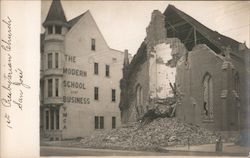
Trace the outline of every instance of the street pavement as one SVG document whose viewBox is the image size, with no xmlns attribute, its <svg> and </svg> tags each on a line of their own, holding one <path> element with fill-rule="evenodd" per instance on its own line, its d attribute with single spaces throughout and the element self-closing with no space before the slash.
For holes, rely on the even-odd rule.
<svg viewBox="0 0 250 158">
<path fill-rule="evenodd" d="M 42 146 L 40 151 L 40 155 L 43 156 L 146 156 L 144 155 L 153 156 L 163 156 L 167 154 L 165 153 L 152 152 L 136 151 L 127 151 L 119 150 L 101 149 L 96 149 L 84 148 L 66 147 L 56 147 L 46 146 Z"/>
<path fill-rule="evenodd" d="M 215 144 L 205 144 L 203 145 L 198 145 L 190 146 L 188 149 L 188 146 L 182 146 L 168 147 L 164 147 L 165 150 L 172 151 L 184 151 L 199 152 L 214 153 L 215 151 Z M 234 144 L 235 143 L 223 143 L 223 145 L 222 152 L 219 152 L 223 155 L 229 155 L 248 156 L 250 152 L 250 147 L 239 146 Z"/>
<path fill-rule="evenodd" d="M 186 156 L 203 156 L 201 157 L 208 156 L 208 157 L 215 156 L 238 156 L 236 157 L 242 156 L 247 157 L 249 153 L 242 152 L 244 153 L 224 152 L 213 152 L 209 151 L 181 150 L 164 150 L 160 152 L 137 151 L 114 150 L 110 149 L 94 149 L 86 148 L 66 147 L 61 147 L 45 146 L 41 146 L 40 151 L 40 155 L 43 156 Z M 202 148 L 207 148 L 207 146 L 202 146 Z M 195 149 L 191 147 L 190 149 Z"/>
</svg>

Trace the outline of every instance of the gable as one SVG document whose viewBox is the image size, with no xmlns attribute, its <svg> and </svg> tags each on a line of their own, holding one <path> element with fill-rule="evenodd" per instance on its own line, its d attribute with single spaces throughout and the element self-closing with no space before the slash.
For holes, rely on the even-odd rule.
<svg viewBox="0 0 250 158">
<path fill-rule="evenodd" d="M 88 11 L 73 21 L 68 21 L 71 22 L 72 26 L 68 33 L 66 34 L 65 39 L 65 48 L 67 52 L 67 49 L 74 49 L 74 51 L 79 52 L 91 53 L 91 39 L 95 39 L 96 47 L 96 51 L 94 52 L 104 52 L 109 49 L 109 48 L 106 42 L 97 25 L 90 12 Z"/>
</svg>

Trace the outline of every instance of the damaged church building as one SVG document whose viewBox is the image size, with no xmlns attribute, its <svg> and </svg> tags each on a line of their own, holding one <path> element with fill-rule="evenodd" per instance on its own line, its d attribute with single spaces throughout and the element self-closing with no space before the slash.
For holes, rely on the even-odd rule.
<svg viewBox="0 0 250 158">
<path fill-rule="evenodd" d="M 196 124 L 215 131 L 237 131 L 248 126 L 249 92 L 249 65 L 250 53 L 245 43 L 241 43 L 234 40 L 208 28 L 190 16 L 178 9 L 174 5 L 169 5 L 163 13 L 155 9 L 152 14 L 150 23 L 146 29 L 147 35 L 130 63 L 125 53 L 123 73 L 123 78 L 121 81 L 121 98 L 120 105 L 122 124 L 133 122 L 139 119 L 152 108 L 159 104 L 167 104 L 166 100 L 179 96 L 180 98 L 179 102 L 175 103 L 174 116 L 178 119 L 190 123 Z"/>
</svg>

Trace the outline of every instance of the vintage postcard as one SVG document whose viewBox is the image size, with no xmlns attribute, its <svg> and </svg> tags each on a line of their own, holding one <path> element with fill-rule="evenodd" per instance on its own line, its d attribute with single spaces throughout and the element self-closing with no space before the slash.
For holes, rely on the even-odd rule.
<svg viewBox="0 0 250 158">
<path fill-rule="evenodd" d="M 32 1 L 11 1 L 3 0 L 1 6 L 1 157 L 8 158 L 22 157 L 115 156 L 179 156 L 226 157 L 237 156 L 250 157 L 250 125 L 249 121 L 250 67 L 250 1 L 80 1 L 58 0 Z"/>
</svg>

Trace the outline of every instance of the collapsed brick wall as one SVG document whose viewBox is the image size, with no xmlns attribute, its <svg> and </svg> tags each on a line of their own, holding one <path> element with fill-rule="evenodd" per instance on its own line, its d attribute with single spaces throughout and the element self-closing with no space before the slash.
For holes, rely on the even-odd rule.
<svg viewBox="0 0 250 158">
<path fill-rule="evenodd" d="M 249 91 L 247 87 L 250 71 L 245 69 L 250 61 L 242 61 L 244 55 L 245 59 L 249 59 L 249 50 L 246 48 L 238 52 L 221 53 L 224 54 L 239 54 L 231 57 L 219 55 L 217 54 L 205 44 L 198 44 L 188 53 L 184 44 L 177 38 L 167 38 L 167 33 L 164 20 L 165 18 L 158 10 L 152 13 L 151 21 L 147 29 L 147 36 L 144 41 L 143 61 L 138 58 L 142 53 L 138 52 L 132 62 L 130 69 L 130 75 L 125 75 L 126 82 L 125 83 L 126 90 L 125 101 L 123 105 L 128 106 L 122 110 L 123 122 L 132 122 L 137 120 L 150 109 L 152 109 L 159 105 L 158 103 L 174 96 L 171 86 L 176 86 L 177 90 L 181 97 L 180 104 L 176 108 L 176 116 L 181 120 L 201 125 L 214 130 L 237 130 L 239 125 L 237 104 L 237 95 L 235 95 L 235 89 L 233 81 L 234 75 L 238 72 L 241 79 L 240 86 L 240 94 L 238 101 L 240 100 L 240 113 L 245 113 L 245 115 L 241 115 L 241 123 L 244 116 L 249 116 L 249 112 L 248 108 L 249 104 L 247 95 Z M 210 74 L 213 81 L 213 118 L 209 120 L 204 120 L 203 93 L 203 79 L 206 74 Z M 143 90 L 143 103 L 140 112 L 137 111 L 138 106 L 136 102 L 136 85 L 142 86 Z M 134 65 L 133 61 L 139 63 Z"/>
</svg>

